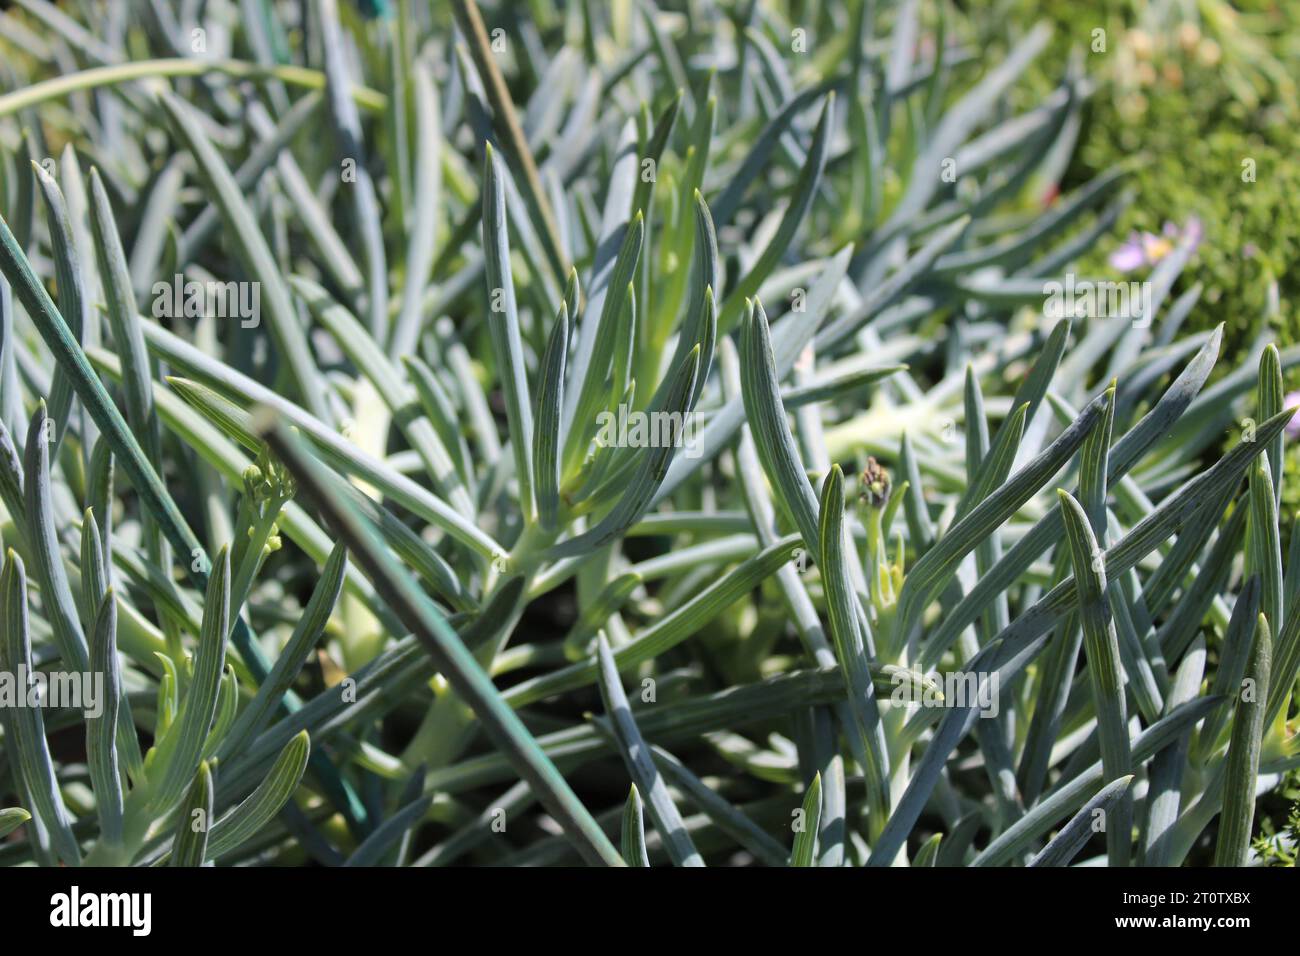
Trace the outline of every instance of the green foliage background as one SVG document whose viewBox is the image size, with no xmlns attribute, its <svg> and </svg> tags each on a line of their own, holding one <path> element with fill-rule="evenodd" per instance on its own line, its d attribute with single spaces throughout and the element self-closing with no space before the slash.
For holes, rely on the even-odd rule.
<svg viewBox="0 0 1300 956">
<path fill-rule="evenodd" d="M 0 863 L 277 863 L 622 862 L 919 865 L 1070 863 L 1088 842 L 1110 864 L 1244 862 L 1254 833 L 1258 858 L 1290 863 L 1295 779 L 1273 786 L 1300 758 L 1291 712 L 1300 660 L 1300 548 L 1294 549 L 1295 450 L 1278 512 L 1285 378 L 1296 371 L 1296 24 L 1274 3 L 1237 10 L 1217 0 L 1132 4 L 651 0 L 416 3 L 216 0 L 181 11 L 234 40 L 230 60 L 205 60 L 162 2 L 140 8 L 22 0 L 0 26 L 0 310 L 1 667 L 36 658 L 65 668 L 92 637 L 91 666 L 122 658 L 119 721 L 5 712 L 0 804 Z M 255 334 L 206 310 L 160 316 L 153 280 L 182 273 L 257 282 L 268 324 Z M 1074 276 L 1154 280 L 1162 303 L 1149 314 L 1050 315 L 1046 282 Z M 969 700 L 909 711 L 879 702 L 883 692 L 969 671 L 1003 675 L 999 723 L 976 723 Z M 591 438 L 600 415 L 630 406 L 704 421 L 703 452 Z M 1204 239 L 1125 277 L 1109 261 L 1128 236 L 1199 220 Z M 1266 682 L 1273 644 L 1275 683 L 1264 702 L 1231 692 L 1245 674 Z M 193 810 L 219 817 L 211 841 L 182 825 Z M 482 824 L 506 804 L 512 821 L 503 841 Z M 1098 807 L 1120 821 L 1101 839 L 1086 824 Z M 1185 322 L 1174 297 L 1200 291 Z M 47 752 L 46 732 L 76 741 Z"/>
</svg>

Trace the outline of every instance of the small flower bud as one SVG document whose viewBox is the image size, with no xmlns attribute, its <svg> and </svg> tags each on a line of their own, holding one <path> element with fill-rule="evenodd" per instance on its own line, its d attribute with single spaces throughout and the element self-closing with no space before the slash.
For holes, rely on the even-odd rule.
<svg viewBox="0 0 1300 956">
<path fill-rule="evenodd" d="M 889 499 L 891 480 L 888 470 L 881 465 L 874 456 L 868 456 L 866 466 L 860 477 L 861 497 L 864 503 L 874 508 L 883 508 Z"/>
</svg>

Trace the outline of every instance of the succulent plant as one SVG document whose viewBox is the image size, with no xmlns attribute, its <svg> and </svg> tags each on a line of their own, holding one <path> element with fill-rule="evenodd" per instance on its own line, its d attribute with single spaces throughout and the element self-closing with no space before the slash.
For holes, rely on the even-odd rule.
<svg viewBox="0 0 1300 956">
<path fill-rule="evenodd" d="M 1282 553 L 1283 370 L 1300 362 L 1300 349 L 1266 347 L 1210 384 L 1222 331 L 1179 334 L 1191 300 L 1166 301 L 1196 242 L 1179 241 L 1123 314 L 1098 314 L 1071 271 L 1126 203 L 1119 168 L 1044 207 L 1034 184 L 1058 181 L 1090 83 L 1072 63 L 1047 98 L 1024 102 L 1015 83 L 1048 39 L 1041 27 L 1009 37 L 1004 57 L 974 48 L 965 17 L 941 5 L 711 3 L 530 4 L 527 20 L 501 5 L 453 0 L 452 16 L 399 0 L 390 19 L 344 2 L 109 5 L 81 20 L 42 0 L 20 0 L 0 30 L 9 68 L 0 102 L 0 337 L 1 670 L 99 676 L 103 708 L 4 706 L 0 796 L 0 861 L 52 864 L 490 864 L 1067 865 L 1086 852 L 1114 865 L 1248 862 L 1256 798 L 1297 762 L 1291 698 L 1300 664 L 1300 538 Z M 1082 299 L 1053 319 L 1044 302 L 1067 287 Z"/>
</svg>

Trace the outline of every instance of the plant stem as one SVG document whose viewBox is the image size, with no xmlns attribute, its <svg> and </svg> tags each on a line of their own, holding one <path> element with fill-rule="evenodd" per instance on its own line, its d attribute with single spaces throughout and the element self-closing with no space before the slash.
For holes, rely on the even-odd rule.
<svg viewBox="0 0 1300 956">
<path fill-rule="evenodd" d="M 563 252 L 554 215 L 540 181 L 538 170 L 518 120 L 510 94 L 494 58 L 492 49 L 481 14 L 474 0 L 453 0 L 452 9 L 458 26 L 469 44 L 469 49 L 493 111 L 493 121 L 506 153 L 523 177 L 523 190 L 526 201 L 542 227 L 541 236 L 546 254 L 558 283 L 563 286 L 571 269 Z"/>
<path fill-rule="evenodd" d="M 190 77 L 218 73 L 238 79 L 272 79 L 310 89 L 324 89 L 325 79 L 323 72 L 301 67 L 288 65 L 266 67 L 240 60 L 200 60 L 185 58 L 146 60 L 83 70 L 31 85 L 0 97 L 0 117 L 8 116 L 40 103 L 64 97 L 76 92 L 143 79 L 165 77 Z M 381 113 L 387 106 L 387 96 L 371 88 L 353 85 L 351 92 L 359 106 Z"/>
</svg>

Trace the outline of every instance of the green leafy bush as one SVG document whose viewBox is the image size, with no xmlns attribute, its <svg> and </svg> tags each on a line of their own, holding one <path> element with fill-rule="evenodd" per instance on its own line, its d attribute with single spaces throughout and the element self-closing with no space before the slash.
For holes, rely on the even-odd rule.
<svg viewBox="0 0 1300 956">
<path fill-rule="evenodd" d="M 5 863 L 539 864 L 1004 865 L 1247 863 L 1257 796 L 1297 762 L 1291 698 L 1300 661 L 1300 547 L 1283 553 L 1277 505 L 1288 411 L 1282 381 L 1300 349 L 1261 344 L 1210 384 L 1224 330 L 1186 330 L 1187 299 L 1169 295 L 1194 250 L 1185 237 L 1117 312 L 1082 293 L 1075 273 L 1123 210 L 1124 169 L 1109 169 L 1044 209 L 1034 187 L 1059 180 L 1090 84 L 1074 65 L 1021 110 L 1012 91 L 1050 38 L 1042 27 L 996 39 L 946 8 L 933 23 L 917 4 L 782 5 L 530 4 L 530 15 L 456 0 L 453 23 L 415 3 L 373 20 L 349 4 L 207 3 L 201 22 L 170 21 L 163 5 L 111 6 L 107 24 L 85 24 L 32 0 L 0 30 L 13 75 L 0 104 L 5 170 L 0 244 L 0 501 L 4 506 L 0 668 L 100 679 L 103 707 L 5 706 L 0 784 Z"/>
<path fill-rule="evenodd" d="M 1160 235 L 1169 224 L 1196 218 L 1206 235 L 1176 291 L 1200 290 L 1186 320 L 1189 328 L 1207 330 L 1225 322 L 1226 354 L 1235 363 L 1249 356 L 1261 340 L 1296 341 L 1300 336 L 1300 291 L 1295 264 L 1300 257 L 1300 225 L 1291 213 L 1300 175 L 1292 158 L 1300 147 L 1300 110 L 1292 62 L 1299 23 L 1293 5 L 1261 0 L 1231 3 L 1212 1 L 1190 6 L 1176 3 L 1055 5 L 1032 2 L 1014 4 L 1016 17 L 1024 23 L 1047 17 L 1057 22 L 1053 51 L 1059 58 L 1080 51 L 1099 87 L 1083 112 L 1076 151 L 1061 183 L 1068 189 L 1123 161 L 1131 162 L 1134 199 L 1121 216 L 1113 243 L 1135 234 Z M 1115 246 L 1102 242 L 1087 261 L 1088 270 L 1104 272 Z M 1300 508 L 1294 477 L 1286 483 L 1283 512 L 1290 516 Z M 1285 465 L 1288 476 L 1296 475 L 1300 460 L 1292 450 Z M 1293 390 L 1300 382 L 1292 373 L 1287 382 Z"/>
</svg>

